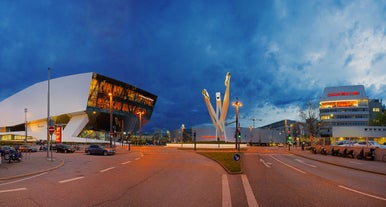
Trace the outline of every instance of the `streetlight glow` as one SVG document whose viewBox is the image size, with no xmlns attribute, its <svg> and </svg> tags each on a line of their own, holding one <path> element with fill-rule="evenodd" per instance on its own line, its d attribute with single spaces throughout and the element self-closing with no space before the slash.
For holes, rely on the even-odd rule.
<svg viewBox="0 0 386 207">
<path fill-rule="evenodd" d="M 24 109 L 25 115 L 25 136 L 24 143 L 26 146 L 27 142 L 27 126 L 28 128 L 27 123 L 27 113 L 28 109 L 26 108 Z"/>
<path fill-rule="evenodd" d="M 108 93 L 109 98 L 110 102 L 109 101 L 110 116 L 110 147 L 112 147 L 112 138 L 113 134 L 112 125 L 112 93 L 110 93 L 112 92 Z"/>
<path fill-rule="evenodd" d="M 139 110 L 135 113 L 139 116 L 139 124 L 140 136 L 139 140 L 142 141 L 142 115 L 145 114 L 145 111 L 141 110 Z"/>
<path fill-rule="evenodd" d="M 236 101 L 234 102 L 232 102 L 232 106 L 234 106 L 236 110 L 236 129 L 235 133 L 236 145 L 236 149 L 240 150 L 238 143 L 238 135 L 240 131 L 239 130 L 238 115 L 238 111 L 240 106 L 241 107 L 243 106 L 241 102 L 238 99 L 238 97 L 236 97 Z"/>
</svg>

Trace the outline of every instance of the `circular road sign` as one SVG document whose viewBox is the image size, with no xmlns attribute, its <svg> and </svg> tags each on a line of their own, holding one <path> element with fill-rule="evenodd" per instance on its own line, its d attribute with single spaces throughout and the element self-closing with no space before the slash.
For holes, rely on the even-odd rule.
<svg viewBox="0 0 386 207">
<path fill-rule="evenodd" d="M 49 129 L 48 129 L 50 134 L 52 135 L 53 134 L 55 130 L 54 126 L 50 126 Z"/>
<path fill-rule="evenodd" d="M 233 157 L 234 161 L 239 161 L 241 157 L 240 156 L 237 152 L 236 155 L 235 153 Z"/>
</svg>

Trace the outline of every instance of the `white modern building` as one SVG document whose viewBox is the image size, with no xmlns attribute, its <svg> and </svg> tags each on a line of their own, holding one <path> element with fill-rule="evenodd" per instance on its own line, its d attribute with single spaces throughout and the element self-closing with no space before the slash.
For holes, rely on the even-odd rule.
<svg viewBox="0 0 386 207">
<path fill-rule="evenodd" d="M 329 87 L 325 88 L 319 102 L 319 112 L 321 123 L 320 132 L 321 136 L 328 137 L 332 135 L 332 127 L 337 126 L 367 126 L 369 123 L 369 100 L 367 96 L 363 85 L 352 85 L 354 86 L 349 86 Z"/>
<path fill-rule="evenodd" d="M 62 142 L 102 142 L 110 140 L 110 134 L 120 138 L 127 133 L 134 133 L 150 120 L 157 96 L 129 84 L 98 74 L 90 72 L 62 77 L 37 83 L 5 99 L 0 102 L 0 140 L 13 140 L 17 141 L 24 140 L 27 129 L 28 141 L 37 140 L 47 140 L 48 134 L 48 123 L 50 119 L 55 125 L 58 133 L 54 133 L 53 139 Z M 112 128 L 114 133 L 109 132 Z"/>
<path fill-rule="evenodd" d="M 323 137 L 331 137 L 336 140 L 343 139 L 348 139 L 363 140 L 369 138 L 376 140 L 381 143 L 386 140 L 386 128 L 384 127 L 369 126 L 372 119 L 374 119 L 376 113 L 382 112 L 384 107 L 382 104 L 382 100 L 374 99 L 369 99 L 366 93 L 363 85 L 353 85 L 349 86 L 329 87 L 325 88 L 319 102 L 319 114 L 321 122 L 320 127 L 320 135 Z M 335 143 L 333 139 L 331 143 Z"/>
</svg>

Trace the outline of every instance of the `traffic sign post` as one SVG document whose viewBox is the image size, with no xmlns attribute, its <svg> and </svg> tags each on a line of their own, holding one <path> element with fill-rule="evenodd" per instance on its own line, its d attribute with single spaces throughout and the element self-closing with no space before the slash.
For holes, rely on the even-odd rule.
<svg viewBox="0 0 386 207">
<path fill-rule="evenodd" d="M 55 127 L 54 126 L 50 126 L 48 130 L 51 136 L 52 136 L 52 135 L 55 131 Z"/>
<path fill-rule="evenodd" d="M 233 157 L 234 161 L 239 161 L 241 158 L 241 156 L 237 153 L 235 153 Z"/>
<path fill-rule="evenodd" d="M 48 129 L 50 136 L 50 145 L 49 147 L 47 142 L 47 149 L 48 147 L 47 151 L 47 153 L 49 149 L 51 152 L 51 161 L 53 161 L 52 148 L 52 136 L 55 131 L 55 127 L 54 126 L 50 126 Z"/>
</svg>

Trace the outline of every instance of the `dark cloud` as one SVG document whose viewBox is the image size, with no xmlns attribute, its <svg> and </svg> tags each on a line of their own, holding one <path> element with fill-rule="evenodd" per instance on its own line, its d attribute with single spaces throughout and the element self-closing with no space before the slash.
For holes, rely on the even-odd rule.
<svg viewBox="0 0 386 207">
<path fill-rule="evenodd" d="M 318 99 L 325 86 L 345 84 L 358 84 L 358 76 L 369 76 L 364 82 L 369 85 L 370 94 L 385 98 L 383 66 L 386 60 L 384 54 L 386 41 L 382 2 L 374 1 L 362 2 L 358 7 L 355 3 L 343 1 L 267 1 L 180 1 L 172 0 L 150 1 L 123 1 L 117 0 L 85 1 L 48 1 L 44 0 L 26 1 L 0 1 L 0 78 L 0 100 L 32 84 L 47 79 L 47 68 L 51 67 L 52 77 L 88 72 L 96 72 L 126 82 L 155 94 L 158 98 L 151 121 L 145 126 L 145 130 L 179 128 L 183 122 L 187 127 L 211 123 L 201 92 L 203 88 L 207 89 L 214 102 L 215 92 L 225 93 L 224 79 L 227 72 L 231 72 L 231 102 L 237 97 L 245 104 L 241 112 L 246 122 L 257 115 L 266 123 L 284 118 L 297 119 L 298 107 L 310 100 Z M 234 110 L 229 109 L 229 119 L 234 119 Z M 371 70 L 361 63 L 372 65 Z M 356 71 L 347 75 L 347 70 Z M 371 11 L 369 15 L 359 15 Z M 371 55 L 365 57 L 364 52 Z"/>
</svg>

